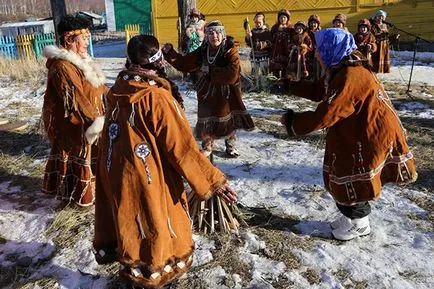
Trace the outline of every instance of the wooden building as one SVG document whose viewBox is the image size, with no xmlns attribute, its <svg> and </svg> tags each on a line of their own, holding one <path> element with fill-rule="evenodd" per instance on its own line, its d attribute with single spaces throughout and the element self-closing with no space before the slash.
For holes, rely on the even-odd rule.
<svg viewBox="0 0 434 289">
<path fill-rule="evenodd" d="M 45 20 L 41 21 L 20 22 L 12 23 L 5 23 L 0 26 L 0 36 L 9 36 L 14 37 L 18 35 L 35 34 L 45 34 L 54 32 L 54 25 L 52 20 Z"/>
<path fill-rule="evenodd" d="M 385 10 L 388 14 L 387 20 L 400 28 L 429 40 L 434 40 L 434 30 L 432 26 L 434 19 L 434 1 L 422 0 L 321 0 L 314 1 L 294 0 L 196 0 L 197 6 L 206 17 L 206 21 L 217 19 L 221 20 L 225 25 L 227 34 L 231 35 L 243 45 L 244 39 L 243 19 L 248 16 L 253 27 L 253 16 L 258 11 L 262 11 L 266 16 L 266 22 L 271 26 L 277 21 L 277 11 L 283 8 L 290 10 L 292 14 L 291 20 L 292 24 L 300 20 L 306 21 L 311 14 L 319 14 L 321 18 L 321 26 L 325 28 L 331 26 L 331 21 L 337 13 L 345 13 L 348 18 L 347 25 L 350 31 L 355 33 L 358 21 L 362 18 L 370 18 L 379 9 Z M 158 38 L 161 43 L 170 42 L 176 44 L 177 40 L 177 26 L 178 12 L 176 0 L 106 0 L 107 15 L 109 30 L 123 30 L 124 24 L 138 24 L 145 25 Z M 410 41 L 415 39 L 402 33 L 402 40 Z"/>
</svg>

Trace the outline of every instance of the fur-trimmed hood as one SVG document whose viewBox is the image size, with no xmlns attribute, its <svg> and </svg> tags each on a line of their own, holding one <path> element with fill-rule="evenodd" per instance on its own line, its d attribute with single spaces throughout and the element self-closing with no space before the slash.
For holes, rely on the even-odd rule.
<svg viewBox="0 0 434 289">
<path fill-rule="evenodd" d="M 105 84 L 106 78 L 99 65 L 90 57 L 81 58 L 78 54 L 69 51 L 65 49 L 62 49 L 52 45 L 44 47 L 43 53 L 46 58 L 48 58 L 47 67 L 51 65 L 50 59 L 60 59 L 69 61 L 82 71 L 86 79 L 91 83 L 93 87 L 97 88 Z"/>
</svg>

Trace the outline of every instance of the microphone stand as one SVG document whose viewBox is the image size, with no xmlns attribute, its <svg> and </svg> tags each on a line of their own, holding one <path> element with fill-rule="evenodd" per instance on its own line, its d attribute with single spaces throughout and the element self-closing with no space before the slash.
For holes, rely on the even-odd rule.
<svg viewBox="0 0 434 289">
<path fill-rule="evenodd" d="M 408 87 L 406 93 L 409 94 L 410 90 L 411 83 L 412 79 L 412 76 L 414 68 L 415 60 L 417 52 L 418 46 L 419 41 L 422 41 L 431 44 L 431 41 L 424 39 L 419 36 L 406 31 L 401 29 L 397 27 L 393 24 L 389 22 L 383 21 L 385 24 L 393 28 L 410 36 L 415 37 L 413 48 L 413 56 L 411 69 L 409 78 Z"/>
</svg>

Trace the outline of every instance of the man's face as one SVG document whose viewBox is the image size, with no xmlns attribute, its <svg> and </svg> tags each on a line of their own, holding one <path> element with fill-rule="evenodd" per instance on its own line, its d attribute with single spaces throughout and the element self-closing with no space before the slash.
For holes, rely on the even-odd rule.
<svg viewBox="0 0 434 289">
<path fill-rule="evenodd" d="M 283 25 L 286 25 L 288 21 L 288 17 L 284 15 L 280 15 L 279 18 L 279 23 Z"/>
<path fill-rule="evenodd" d="M 262 15 L 257 15 L 254 19 L 255 24 L 257 28 L 261 28 L 264 24 L 264 16 Z"/>
</svg>

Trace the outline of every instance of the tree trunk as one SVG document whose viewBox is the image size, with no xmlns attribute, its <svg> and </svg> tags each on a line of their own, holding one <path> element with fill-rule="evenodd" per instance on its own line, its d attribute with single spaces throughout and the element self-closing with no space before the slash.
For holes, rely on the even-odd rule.
<svg viewBox="0 0 434 289">
<path fill-rule="evenodd" d="M 182 40 L 185 34 L 185 29 L 188 18 L 189 13 L 192 8 L 196 7 L 196 0 L 177 0 L 178 8 L 178 24 L 177 22 L 178 30 L 178 49 L 179 51 L 182 45 Z"/>
</svg>

